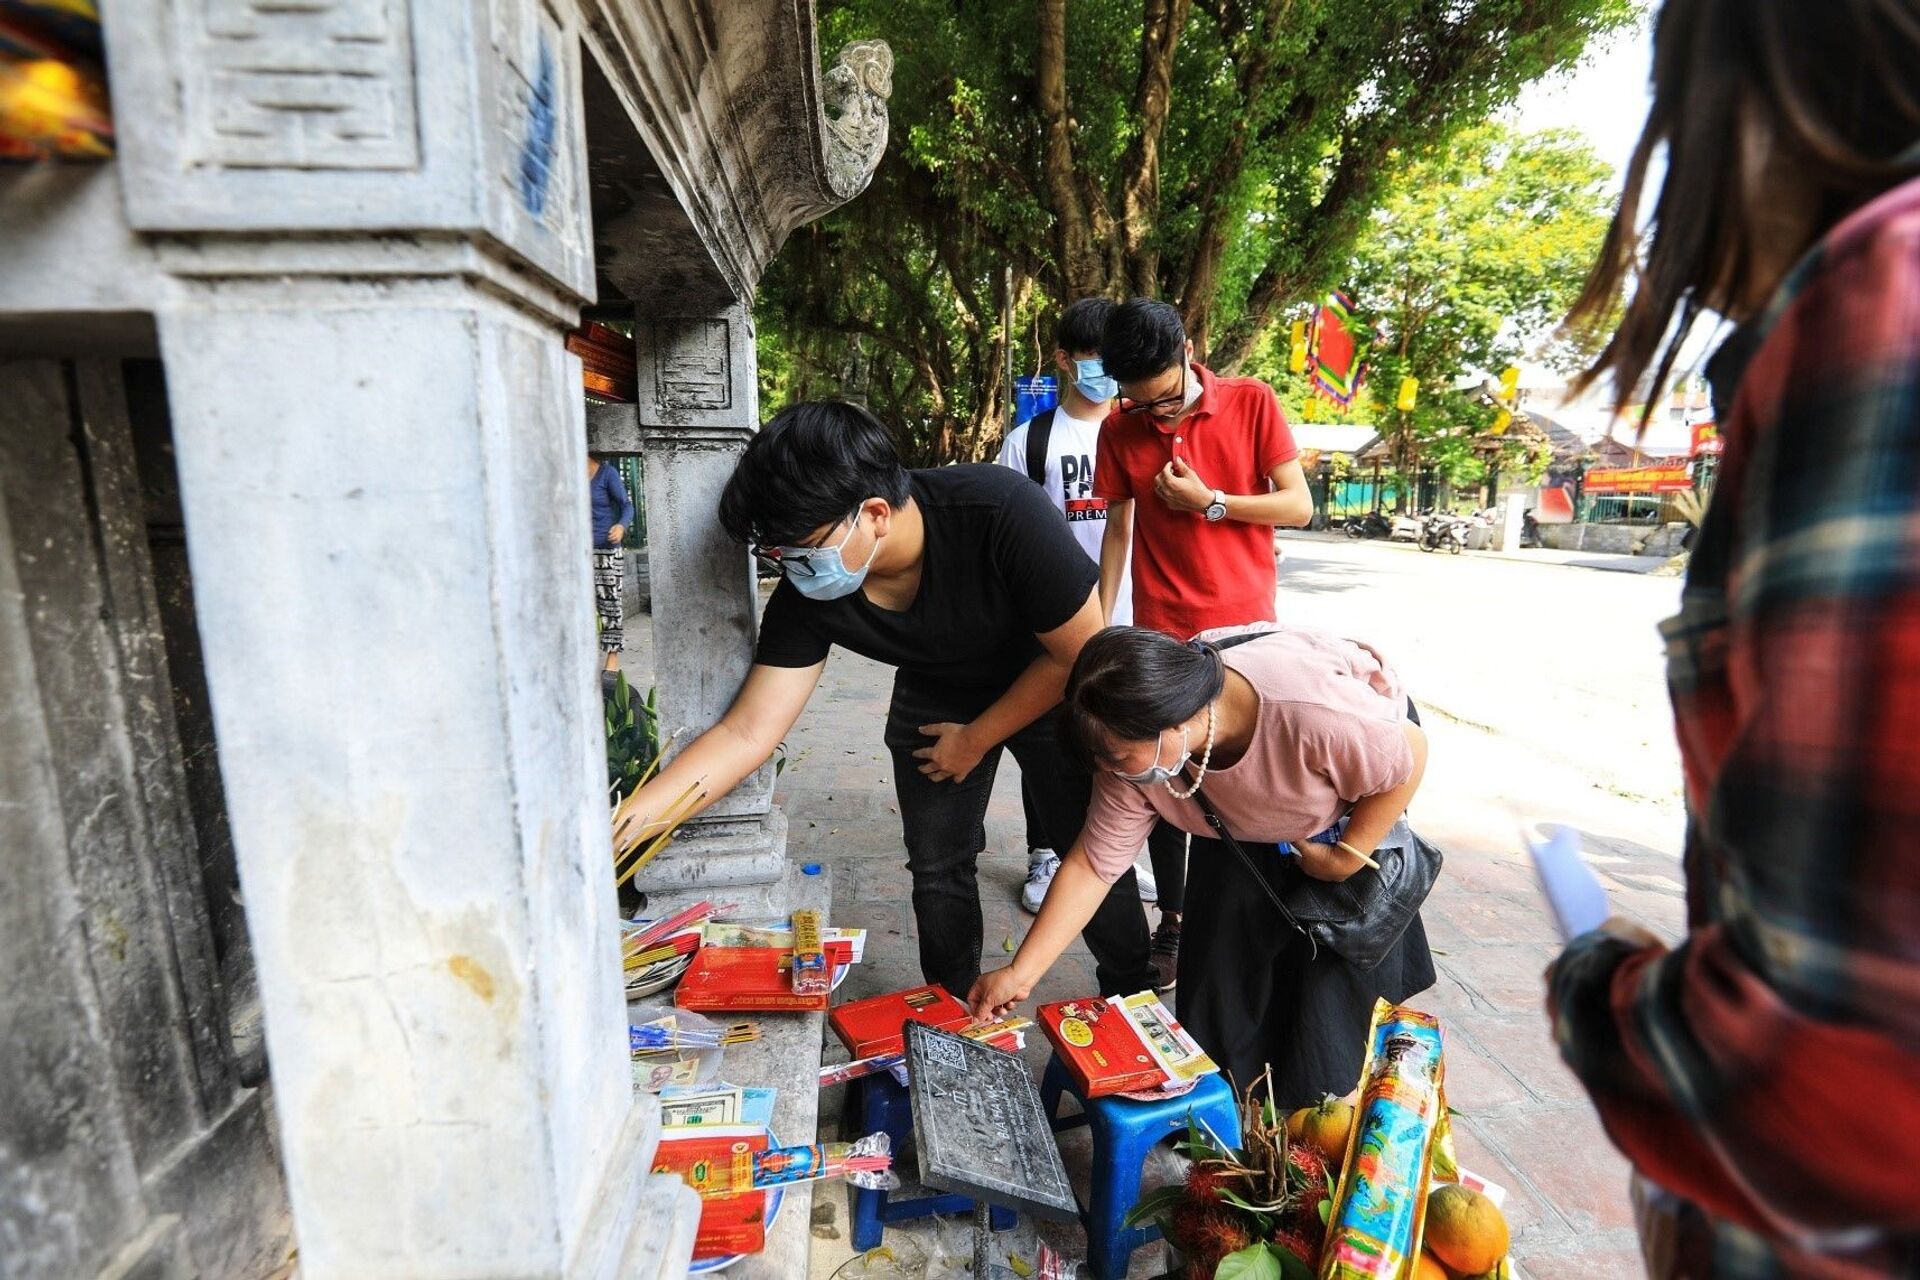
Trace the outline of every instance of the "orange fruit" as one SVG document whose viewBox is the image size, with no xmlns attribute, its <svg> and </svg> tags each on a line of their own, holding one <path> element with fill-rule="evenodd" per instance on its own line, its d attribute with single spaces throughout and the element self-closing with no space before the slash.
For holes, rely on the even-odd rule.
<svg viewBox="0 0 1920 1280">
<path fill-rule="evenodd" d="M 1328 1096 L 1319 1103 L 1296 1114 L 1300 1119 L 1300 1138 L 1320 1152 L 1327 1162 L 1330 1176 L 1337 1176 L 1345 1162 L 1349 1135 L 1354 1119 L 1354 1107 L 1344 1100 Z M 1291 1128 L 1293 1118 L 1288 1121 Z"/>
<path fill-rule="evenodd" d="M 1445 1268 L 1429 1253 L 1423 1249 L 1418 1256 L 1410 1280 L 1453 1280 Z"/>
<path fill-rule="evenodd" d="M 1510 1241 L 1508 1224 L 1498 1207 L 1484 1194 L 1456 1184 L 1445 1184 L 1435 1189 L 1428 1198 L 1424 1242 L 1438 1260 L 1455 1273 L 1474 1276 L 1493 1270 L 1508 1253 Z"/>
</svg>

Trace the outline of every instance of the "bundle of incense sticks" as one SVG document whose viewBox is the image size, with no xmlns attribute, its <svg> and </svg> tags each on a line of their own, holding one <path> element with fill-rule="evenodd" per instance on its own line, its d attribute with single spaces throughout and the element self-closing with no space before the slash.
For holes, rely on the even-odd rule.
<svg viewBox="0 0 1920 1280">
<path fill-rule="evenodd" d="M 724 1026 L 707 1028 L 684 1028 L 654 1023 L 643 1026 L 630 1026 L 630 1050 L 636 1053 L 669 1052 L 684 1049 L 706 1049 L 758 1040 L 762 1034 L 758 1022 L 745 1021 Z"/>
<path fill-rule="evenodd" d="M 680 912 L 657 921 L 623 939 L 623 952 L 630 956 L 647 950 L 664 939 L 712 916 L 719 908 L 710 902 L 703 900 L 688 907 Z"/>
<path fill-rule="evenodd" d="M 614 853 L 616 885 L 624 885 L 674 839 L 680 826 L 708 797 L 703 776 L 691 783 L 668 805 L 660 816 L 641 825 L 624 848 L 616 846 Z M 642 787 L 636 786 L 635 790 L 620 802 L 613 813 L 612 822 L 616 830 L 628 815 Z"/>
</svg>

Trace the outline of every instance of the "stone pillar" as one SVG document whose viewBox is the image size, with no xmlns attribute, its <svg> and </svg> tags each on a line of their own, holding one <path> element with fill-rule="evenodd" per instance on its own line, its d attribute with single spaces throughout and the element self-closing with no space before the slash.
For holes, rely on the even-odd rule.
<svg viewBox="0 0 1920 1280">
<path fill-rule="evenodd" d="M 614 453 L 639 453 L 643 459 L 648 519 L 654 661 L 663 739 L 673 734 L 676 750 L 716 723 L 738 692 L 752 660 L 760 604 L 751 556 L 721 530 L 717 517 L 719 494 L 758 425 L 757 370 L 752 322 L 746 305 L 736 304 L 711 315 L 688 317 L 647 316 L 637 324 L 638 407 L 608 406 L 592 415 L 593 448 Z M 785 816 L 772 806 L 773 769 L 768 763 L 681 832 L 634 880 L 644 892 L 775 882 L 785 869 Z"/>
<path fill-rule="evenodd" d="M 307 1278 L 645 1276 L 684 1266 L 688 1242 L 667 1220 L 693 1198 L 676 1180 L 649 1177 L 658 1104 L 633 1097 L 619 972 L 591 591 L 581 372 L 561 341 L 594 288 L 575 10 L 534 0 L 468 0 L 443 6 L 237 3 L 181 7 L 113 3 L 106 22 L 129 220 L 152 239 L 172 283 L 158 317 L 209 693 L 257 972 L 301 1274 Z"/>
</svg>

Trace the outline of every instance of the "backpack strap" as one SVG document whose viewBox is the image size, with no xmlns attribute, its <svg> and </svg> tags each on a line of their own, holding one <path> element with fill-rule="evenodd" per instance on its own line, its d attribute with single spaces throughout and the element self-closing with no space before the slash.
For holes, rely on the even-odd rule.
<svg viewBox="0 0 1920 1280">
<path fill-rule="evenodd" d="M 1027 475 L 1035 483 L 1044 487 L 1046 483 L 1046 470 L 1051 431 L 1057 411 L 1056 406 L 1033 417 L 1028 426 L 1029 433 L 1025 454 Z"/>
</svg>

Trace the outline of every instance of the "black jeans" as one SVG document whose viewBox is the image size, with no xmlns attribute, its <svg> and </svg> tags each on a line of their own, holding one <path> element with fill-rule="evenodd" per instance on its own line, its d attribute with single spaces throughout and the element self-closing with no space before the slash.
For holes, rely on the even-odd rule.
<svg viewBox="0 0 1920 1280">
<path fill-rule="evenodd" d="M 884 736 L 892 761 L 910 873 L 923 977 L 963 998 L 981 971 L 983 923 L 976 876 L 978 856 L 985 848 L 984 818 L 1003 747 L 1018 761 L 1043 829 L 1027 833 L 1029 841 L 1066 855 L 1080 834 L 1091 793 L 1091 776 L 1073 766 L 1056 739 L 1054 711 L 990 750 L 963 782 L 933 782 L 924 776 L 913 753 L 932 741 L 918 731 L 923 724 L 970 721 L 992 701 L 992 695 L 931 689 L 897 679 Z M 1082 934 L 1095 960 L 1099 994 L 1128 994 L 1150 988 L 1149 939 L 1134 872 L 1130 868 L 1115 883 Z"/>
<path fill-rule="evenodd" d="M 1187 834 L 1164 820 L 1157 820 L 1149 835 L 1148 842 L 1149 858 L 1157 888 L 1157 904 L 1162 913 L 1180 914 L 1184 911 L 1187 874 Z"/>
</svg>

